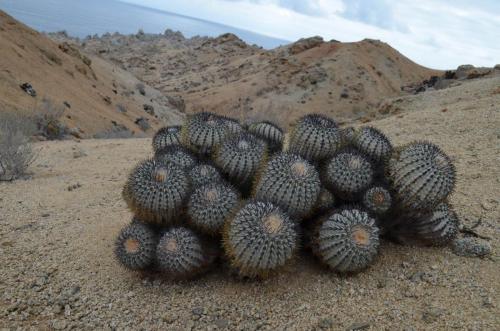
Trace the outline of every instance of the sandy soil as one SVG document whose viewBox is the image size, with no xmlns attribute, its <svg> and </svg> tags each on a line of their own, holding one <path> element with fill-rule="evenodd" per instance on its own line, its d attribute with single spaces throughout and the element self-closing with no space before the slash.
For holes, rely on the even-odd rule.
<svg viewBox="0 0 500 331">
<path fill-rule="evenodd" d="M 380 257 L 368 271 L 349 278 L 340 277 L 321 268 L 308 256 L 300 256 L 295 264 L 283 273 L 263 282 L 244 282 L 230 277 L 222 265 L 199 280 L 178 283 L 130 273 L 120 268 L 113 258 L 113 241 L 120 228 L 130 221 L 131 215 L 121 198 L 121 189 L 129 170 L 140 160 L 151 155 L 150 139 L 65 141 L 39 143 L 40 156 L 33 168 L 32 179 L 0 184 L 0 325 L 8 329 L 132 329 L 155 330 L 215 329 L 342 330 L 350 329 L 393 330 L 499 330 L 498 298 L 500 291 L 498 255 L 500 206 L 500 92 L 500 78 L 476 81 L 454 88 L 408 97 L 397 101 L 401 114 L 370 123 L 384 130 L 396 145 L 415 140 L 429 140 L 438 144 L 453 157 L 458 171 L 458 183 L 452 201 L 464 225 L 470 226 L 482 219 L 476 231 L 489 239 L 494 255 L 486 259 L 458 257 L 449 249 L 405 247 L 383 242 Z"/>
</svg>

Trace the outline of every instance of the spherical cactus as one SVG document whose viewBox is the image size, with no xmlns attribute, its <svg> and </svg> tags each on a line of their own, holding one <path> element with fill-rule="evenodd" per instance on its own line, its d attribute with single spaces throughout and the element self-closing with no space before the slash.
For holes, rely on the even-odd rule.
<svg viewBox="0 0 500 331">
<path fill-rule="evenodd" d="M 155 160 L 147 160 L 140 163 L 131 173 L 123 190 L 123 196 L 129 207 L 142 221 L 152 223 L 169 224 L 179 215 L 182 205 L 187 198 L 190 191 L 189 180 L 184 170 L 173 163 L 161 163 Z"/>
<path fill-rule="evenodd" d="M 448 203 L 442 201 L 435 209 L 428 213 L 415 217 L 411 217 L 406 219 L 391 230 L 391 235 L 404 244 L 416 244 L 432 246 L 444 246 L 451 242 L 457 235 L 459 231 L 459 221 L 456 214 Z"/>
<path fill-rule="evenodd" d="M 240 201 L 239 193 L 228 185 L 221 183 L 209 183 L 195 190 L 189 199 L 187 212 L 190 224 L 197 229 L 207 234 L 214 235 L 220 234 L 226 220 L 235 213 L 239 205 Z"/>
<path fill-rule="evenodd" d="M 355 147 L 359 150 L 367 155 L 373 160 L 378 163 L 384 161 L 388 159 L 392 152 L 392 145 L 389 139 L 379 130 L 373 127 L 363 127 L 356 133 L 355 133 L 353 142 Z"/>
<path fill-rule="evenodd" d="M 167 162 L 171 162 L 186 170 L 188 170 L 195 166 L 197 162 L 197 158 L 192 152 L 185 148 L 181 146 L 177 145 L 171 145 L 173 146 L 168 146 L 160 149 L 156 151 L 155 155 L 155 159 L 160 162 L 163 163 Z"/>
<path fill-rule="evenodd" d="M 379 230 L 375 224 L 375 220 L 369 216 L 366 212 L 356 209 L 348 208 L 333 213 L 323 220 L 316 229 L 313 239 L 313 250 L 322 262 L 335 271 L 340 272 L 357 272 L 364 269 L 370 265 L 378 254 L 379 242 Z"/>
<path fill-rule="evenodd" d="M 352 150 L 347 150 L 336 154 L 335 156 L 326 163 L 323 179 L 328 188 L 329 188 L 343 199 L 350 200 L 355 199 L 357 195 L 362 192 L 371 185 L 374 175 L 373 169 L 371 163 L 364 155 Z"/>
<path fill-rule="evenodd" d="M 341 142 L 340 132 L 336 123 L 331 119 L 325 116 L 317 114 L 311 114 L 302 117 L 298 120 L 290 134 L 289 147 L 289 151 L 299 155 L 310 161 L 321 161 L 331 156 L 340 148 Z"/>
<path fill-rule="evenodd" d="M 281 150 L 283 145 L 284 135 L 283 131 L 280 127 L 273 123 L 269 121 L 262 121 L 264 122 L 253 123 L 249 126 L 248 131 L 253 134 L 262 139 L 268 144 L 269 150 L 271 152 L 276 152 Z"/>
<path fill-rule="evenodd" d="M 259 276 L 264 277 L 273 271 L 285 265 L 293 256 L 298 244 L 298 236 L 295 229 L 295 222 L 291 220 L 287 214 L 283 212 L 280 208 L 268 202 L 257 202 L 248 202 L 236 215 L 233 219 L 226 223 L 224 230 L 223 242 L 225 251 L 231 262 L 240 272 L 244 276 L 252 277 Z"/>
<path fill-rule="evenodd" d="M 244 184 L 253 179 L 256 173 L 267 159 L 267 148 L 265 143 L 251 134 L 243 133 L 242 134 L 234 135 L 223 141 L 215 152 L 213 159 L 217 166 L 230 178 L 233 183 Z"/>
<path fill-rule="evenodd" d="M 132 270 L 141 270 L 147 268 L 153 263 L 155 255 L 155 250 L 157 242 L 157 237 L 152 229 L 148 225 L 138 222 L 133 222 L 133 223 L 122 229 L 115 242 L 115 255 L 119 262 L 125 267 Z"/>
<path fill-rule="evenodd" d="M 416 142 L 408 145 L 394 152 L 389 161 L 387 170 L 389 179 L 391 183 L 391 187 L 400 206 L 404 209 L 430 210 L 438 204 L 446 199 L 453 190 L 455 183 L 455 169 L 449 157 L 438 147 L 432 143 L 420 142 Z"/>
<path fill-rule="evenodd" d="M 182 130 L 182 141 L 184 145 L 197 153 L 205 155 L 211 153 L 217 145 L 221 143 L 224 139 L 230 133 L 227 122 L 219 116 L 213 113 L 207 112 L 202 112 L 189 116 Z"/>
<path fill-rule="evenodd" d="M 196 188 L 202 186 L 209 183 L 216 182 L 220 182 L 222 179 L 220 174 L 218 170 L 213 166 L 209 164 L 205 163 L 201 163 L 194 166 L 189 172 L 189 177 L 191 181 L 191 187 Z"/>
<path fill-rule="evenodd" d="M 330 191 L 325 188 L 321 188 L 321 190 L 318 197 L 315 208 L 314 209 L 316 214 L 321 214 L 326 212 L 334 208 L 336 201 L 335 197 Z"/>
<path fill-rule="evenodd" d="M 301 218 L 307 216 L 312 210 L 315 205 L 321 189 L 319 175 L 314 166 L 300 156 L 288 153 L 279 153 L 269 161 L 260 178 L 257 184 L 254 195 L 257 200 L 268 201 L 277 205 L 294 218 Z"/>
<path fill-rule="evenodd" d="M 239 122 L 239 121 L 233 118 L 225 116 L 220 116 L 222 119 L 226 124 L 228 127 L 229 132 L 233 134 L 237 134 L 242 132 L 244 131 L 243 128 Z"/>
<path fill-rule="evenodd" d="M 163 233 L 156 247 L 156 263 L 159 269 L 171 278 L 191 278 L 203 272 L 213 260 L 203 239 L 190 229 L 182 227 L 174 227 Z"/>
<path fill-rule="evenodd" d="M 375 214 L 380 215 L 386 213 L 391 207 L 392 203 L 392 199 L 389 191 L 383 187 L 379 186 L 375 186 L 370 188 L 364 193 L 362 202 L 364 207 L 369 211 Z"/>
<path fill-rule="evenodd" d="M 156 151 L 162 148 L 169 146 L 176 145 L 180 145 L 180 140 L 181 126 L 168 126 L 162 128 L 157 131 L 152 140 L 153 150 Z"/>
</svg>

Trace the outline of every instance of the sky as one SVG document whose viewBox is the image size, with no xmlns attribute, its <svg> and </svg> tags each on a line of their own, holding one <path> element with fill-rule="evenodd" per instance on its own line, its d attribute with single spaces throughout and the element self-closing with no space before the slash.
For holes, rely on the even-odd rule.
<svg viewBox="0 0 500 331">
<path fill-rule="evenodd" d="M 358 41 L 366 38 L 377 39 L 386 42 L 412 60 L 422 65 L 437 69 L 452 69 L 461 64 L 472 64 L 478 66 L 493 66 L 500 62 L 500 0 L 399 0 L 395 1 L 385 0 L 188 0 L 124 0 L 124 1 L 232 26 L 278 38 L 293 41 L 301 38 L 319 35 L 326 40 L 334 39 L 344 42 Z"/>
</svg>

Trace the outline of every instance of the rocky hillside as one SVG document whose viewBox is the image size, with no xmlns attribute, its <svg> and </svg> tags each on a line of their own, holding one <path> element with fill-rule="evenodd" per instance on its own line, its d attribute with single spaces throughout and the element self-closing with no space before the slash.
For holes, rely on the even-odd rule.
<svg viewBox="0 0 500 331">
<path fill-rule="evenodd" d="M 38 110 L 44 99 L 49 100 L 53 106 L 65 108 L 63 121 L 68 127 L 73 135 L 80 137 L 105 136 L 118 134 L 125 135 L 149 135 L 163 123 L 178 123 L 183 115 L 168 99 L 155 89 L 145 86 L 132 75 L 120 68 L 92 55 L 84 55 L 76 48 L 68 43 L 57 43 L 17 21 L 0 10 L 0 111 L 12 111 L 28 113 Z"/>
<path fill-rule="evenodd" d="M 401 88 L 443 73 L 419 66 L 386 44 L 375 40 L 365 40 L 353 43 L 327 42 L 318 37 L 303 39 L 281 48 L 266 50 L 247 44 L 234 35 L 226 34 L 216 38 L 197 37 L 186 39 L 179 33 L 168 30 L 160 36 L 141 33 L 135 35 L 107 34 L 101 37 L 92 37 L 81 41 L 73 40 L 81 49 L 92 54 L 98 54 L 136 75 L 140 79 L 168 95 L 175 96 L 185 104 L 187 113 L 204 109 L 245 119 L 259 118 L 264 114 L 285 125 L 306 112 L 316 112 L 333 115 L 342 123 L 360 119 L 367 121 L 376 117 L 382 100 L 404 94 Z M 51 36 L 59 40 L 68 40 L 63 34 Z"/>
</svg>

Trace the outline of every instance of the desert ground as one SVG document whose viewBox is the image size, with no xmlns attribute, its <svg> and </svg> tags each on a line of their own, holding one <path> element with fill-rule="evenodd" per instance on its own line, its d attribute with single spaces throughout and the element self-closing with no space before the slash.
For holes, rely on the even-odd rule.
<svg viewBox="0 0 500 331">
<path fill-rule="evenodd" d="M 500 220 L 500 77 L 467 81 L 456 87 L 388 100 L 388 107 L 397 108 L 397 114 L 368 124 L 383 129 L 397 146 L 415 140 L 428 140 L 441 146 L 455 161 L 458 182 L 451 200 L 464 227 L 472 227 L 480 221 L 474 231 L 487 239 L 477 239 L 490 245 L 493 253 L 487 258 L 468 258 L 455 255 L 450 248 L 428 248 L 400 246 L 383 240 L 380 256 L 371 268 L 354 276 L 343 277 L 323 269 L 308 255 L 302 255 L 283 273 L 262 282 L 239 280 L 230 276 L 222 263 L 197 280 L 176 282 L 149 275 L 135 274 L 122 269 L 114 259 L 113 250 L 115 236 L 132 217 L 121 197 L 121 190 L 128 173 L 138 161 L 152 155 L 150 139 L 92 140 L 74 140 L 36 143 L 39 156 L 32 168 L 30 178 L 0 185 L 0 328 L 31 330 L 68 329 L 97 330 L 105 329 L 164 330 L 494 330 L 500 328 L 498 309 L 500 264 L 498 257 Z"/>
</svg>

